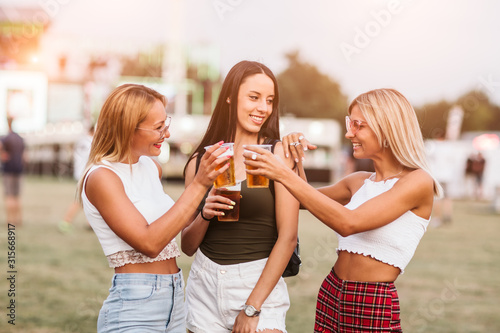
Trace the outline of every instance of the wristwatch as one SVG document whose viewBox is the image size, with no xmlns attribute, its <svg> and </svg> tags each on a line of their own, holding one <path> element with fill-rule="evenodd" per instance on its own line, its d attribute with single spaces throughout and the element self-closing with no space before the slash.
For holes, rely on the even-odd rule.
<svg viewBox="0 0 500 333">
<path fill-rule="evenodd" d="M 245 304 L 244 309 L 245 314 L 249 317 L 255 317 L 259 316 L 259 315 L 261 311 L 257 311 L 255 307 L 254 306 Z"/>
</svg>

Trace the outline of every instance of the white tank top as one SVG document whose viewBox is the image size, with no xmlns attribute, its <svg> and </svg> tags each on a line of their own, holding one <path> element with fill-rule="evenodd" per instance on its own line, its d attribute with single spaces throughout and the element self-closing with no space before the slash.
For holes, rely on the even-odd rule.
<svg viewBox="0 0 500 333">
<path fill-rule="evenodd" d="M 150 224 L 168 211 L 175 203 L 164 191 L 161 182 L 158 177 L 158 168 L 154 162 L 150 157 L 142 156 L 137 163 L 132 165 L 121 163 L 116 163 L 105 161 L 98 165 L 94 165 L 89 171 L 85 177 L 84 186 L 89 175 L 95 170 L 102 167 L 108 168 L 117 174 L 120 178 L 123 184 L 125 192 L 131 201 L 146 220 Z M 96 234 L 111 267 L 119 267 L 129 263 L 138 263 L 158 261 L 176 257 L 180 255 L 175 239 L 170 242 L 156 258 L 150 258 L 136 251 L 113 232 L 92 203 L 88 199 L 84 190 L 82 193 L 82 201 L 85 214 L 88 221 Z"/>
<path fill-rule="evenodd" d="M 405 268 L 412 258 L 419 243 L 425 232 L 430 221 L 416 215 L 412 211 L 408 211 L 392 222 L 379 228 L 343 237 L 337 233 L 339 245 L 336 252 L 343 250 L 353 253 L 365 255 L 396 267 L 400 269 L 400 274 L 403 274 Z M 375 182 L 369 179 L 365 180 L 363 186 L 352 196 L 351 201 L 344 207 L 353 210 L 369 200 L 391 189 L 398 179 L 397 177 L 383 182 Z"/>
</svg>

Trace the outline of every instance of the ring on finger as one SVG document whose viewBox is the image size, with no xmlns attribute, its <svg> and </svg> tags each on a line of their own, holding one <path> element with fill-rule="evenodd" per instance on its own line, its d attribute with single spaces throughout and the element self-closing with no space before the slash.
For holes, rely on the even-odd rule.
<svg viewBox="0 0 500 333">
<path fill-rule="evenodd" d="M 256 160 L 257 156 L 257 154 L 252 154 L 251 158 L 252 160 Z"/>
<path fill-rule="evenodd" d="M 302 136 L 299 136 L 298 140 L 300 140 L 304 139 L 304 136 L 300 135 Z"/>
<path fill-rule="evenodd" d="M 293 142 L 288 145 L 292 146 L 296 146 L 300 144 L 299 142 Z"/>
</svg>

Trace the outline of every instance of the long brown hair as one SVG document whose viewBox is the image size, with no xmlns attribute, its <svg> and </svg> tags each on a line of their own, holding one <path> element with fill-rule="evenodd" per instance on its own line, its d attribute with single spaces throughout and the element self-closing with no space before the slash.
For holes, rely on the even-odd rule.
<svg viewBox="0 0 500 333">
<path fill-rule="evenodd" d="M 187 165 L 194 156 L 204 153 L 204 147 L 213 144 L 222 140 L 226 142 L 234 142 L 236 130 L 239 88 L 247 77 L 257 74 L 264 74 L 270 78 L 274 84 L 273 110 L 270 116 L 262 126 L 258 134 L 258 140 L 265 139 L 266 144 L 280 138 L 279 131 L 279 93 L 277 80 L 271 70 L 266 66 L 261 63 L 252 61 L 241 61 L 232 67 L 228 73 L 224 81 L 215 107 L 206 132 L 200 143 L 193 153 L 189 158 L 184 171 L 185 175 Z M 229 98 L 231 103 L 225 102 Z"/>
</svg>

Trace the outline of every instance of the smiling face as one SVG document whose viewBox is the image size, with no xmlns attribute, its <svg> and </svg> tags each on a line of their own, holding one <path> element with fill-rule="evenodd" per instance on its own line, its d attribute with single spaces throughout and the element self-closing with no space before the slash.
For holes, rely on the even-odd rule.
<svg viewBox="0 0 500 333">
<path fill-rule="evenodd" d="M 351 121 L 358 121 L 362 122 L 359 127 L 359 129 L 354 135 L 351 130 L 346 132 L 345 137 L 352 142 L 353 146 L 353 156 L 358 159 L 372 158 L 378 153 L 382 151 L 382 147 L 379 145 L 378 140 L 374 132 L 368 125 L 365 118 L 362 113 L 359 107 L 356 104 L 351 111 L 350 117 Z"/>
<path fill-rule="evenodd" d="M 265 121 L 269 118 L 273 110 L 273 105 L 275 93 L 275 88 L 272 79 L 263 73 L 259 73 L 248 77 L 243 81 L 239 88 L 237 106 L 237 130 L 257 135 Z"/>
<path fill-rule="evenodd" d="M 132 149 L 133 159 L 136 163 L 140 156 L 158 156 L 161 151 L 160 149 L 164 139 L 170 137 L 170 133 L 168 128 L 163 136 L 160 133 L 164 127 L 167 116 L 166 114 L 164 105 L 157 99 L 150 111 L 144 120 L 139 124 L 137 126 L 132 142 Z"/>
</svg>

